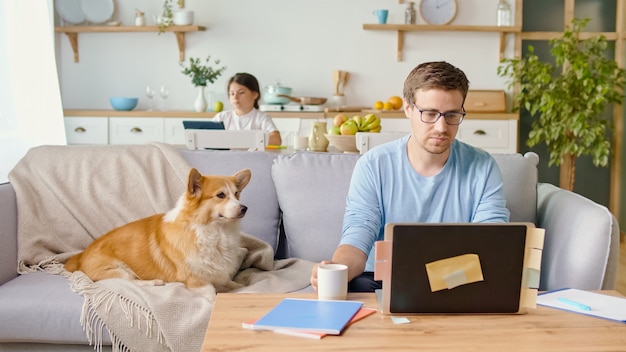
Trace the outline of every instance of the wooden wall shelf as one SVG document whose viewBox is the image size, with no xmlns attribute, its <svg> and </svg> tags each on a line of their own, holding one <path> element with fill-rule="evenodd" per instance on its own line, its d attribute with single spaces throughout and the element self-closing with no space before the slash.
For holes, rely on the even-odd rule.
<svg viewBox="0 0 626 352">
<path fill-rule="evenodd" d="M 487 26 L 465 25 L 434 25 L 412 24 L 363 24 L 363 30 L 378 30 L 393 31 L 397 32 L 397 61 L 403 61 L 404 33 L 407 32 L 416 32 L 439 31 L 455 31 L 478 32 L 488 32 L 499 33 L 500 39 L 500 47 L 499 51 L 500 59 L 504 58 L 505 42 L 507 33 L 521 33 L 521 27 L 517 26 L 504 27 L 500 26 Z"/>
<path fill-rule="evenodd" d="M 68 38 L 74 53 L 74 62 L 79 62 L 78 45 L 78 33 L 95 33 L 128 32 L 159 32 L 159 26 L 106 26 L 65 26 L 55 27 L 55 33 L 64 33 Z M 179 60 L 184 62 L 185 38 L 185 33 L 190 32 L 204 31 L 206 28 L 202 26 L 188 25 L 190 26 L 178 26 L 174 25 L 163 29 L 166 32 L 172 32 L 175 34 L 177 41 L 179 53 Z"/>
</svg>

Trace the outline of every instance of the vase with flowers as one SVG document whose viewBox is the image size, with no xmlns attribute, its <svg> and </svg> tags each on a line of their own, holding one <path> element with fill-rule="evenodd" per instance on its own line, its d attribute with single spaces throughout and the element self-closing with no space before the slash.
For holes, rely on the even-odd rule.
<svg viewBox="0 0 626 352">
<path fill-rule="evenodd" d="M 203 62 L 200 58 L 190 57 L 188 64 L 182 62 L 181 65 L 183 68 L 182 73 L 190 77 L 193 85 L 197 87 L 198 93 L 194 106 L 196 112 L 205 112 L 207 108 L 207 102 L 204 96 L 204 90 L 207 84 L 212 84 L 223 74 L 226 69 L 225 65 L 219 68 L 220 60 L 214 60 L 215 67 L 211 66 L 211 57 L 209 54 Z"/>
</svg>

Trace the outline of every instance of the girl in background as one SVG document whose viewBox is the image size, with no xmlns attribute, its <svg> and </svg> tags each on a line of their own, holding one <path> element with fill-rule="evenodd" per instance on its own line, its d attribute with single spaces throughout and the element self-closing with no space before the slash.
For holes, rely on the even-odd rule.
<svg viewBox="0 0 626 352">
<path fill-rule="evenodd" d="M 228 93 L 229 101 L 234 109 L 223 111 L 214 116 L 213 121 L 222 121 L 226 130 L 262 130 L 269 132 L 269 145 L 281 145 L 282 142 L 280 133 L 269 115 L 259 110 L 258 102 L 261 96 L 258 80 L 253 75 L 246 73 L 237 73 L 229 80 L 228 87 Z"/>
</svg>

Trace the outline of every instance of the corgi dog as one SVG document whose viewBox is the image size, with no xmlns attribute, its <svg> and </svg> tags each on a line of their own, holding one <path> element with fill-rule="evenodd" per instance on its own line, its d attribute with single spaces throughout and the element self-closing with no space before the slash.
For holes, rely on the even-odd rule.
<svg viewBox="0 0 626 352">
<path fill-rule="evenodd" d="M 240 221 L 246 213 L 247 207 L 239 201 L 241 192 L 251 179 L 251 170 L 245 169 L 230 176 L 203 176 L 193 167 L 188 174 L 186 191 L 180 198 L 174 208 L 165 213 L 158 214 L 132 222 L 114 229 L 94 241 L 84 251 L 69 258 L 64 266 L 68 272 L 81 271 L 94 281 L 112 278 L 121 278 L 131 280 L 141 285 L 163 285 L 168 282 L 182 282 L 190 289 L 198 292 L 210 300 L 214 300 L 217 291 L 230 290 L 243 286 L 231 280 L 240 267 L 245 249 L 240 247 Z"/>
</svg>

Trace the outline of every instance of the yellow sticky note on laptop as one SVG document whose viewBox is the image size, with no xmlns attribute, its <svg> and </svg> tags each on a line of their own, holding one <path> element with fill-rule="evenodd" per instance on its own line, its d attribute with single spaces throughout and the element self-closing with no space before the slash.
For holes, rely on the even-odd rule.
<svg viewBox="0 0 626 352">
<path fill-rule="evenodd" d="M 484 280 L 481 266 L 479 258 L 477 254 L 466 254 L 444 259 L 425 264 L 430 287 L 432 292 L 447 289 L 451 289 L 463 285 Z"/>
</svg>

